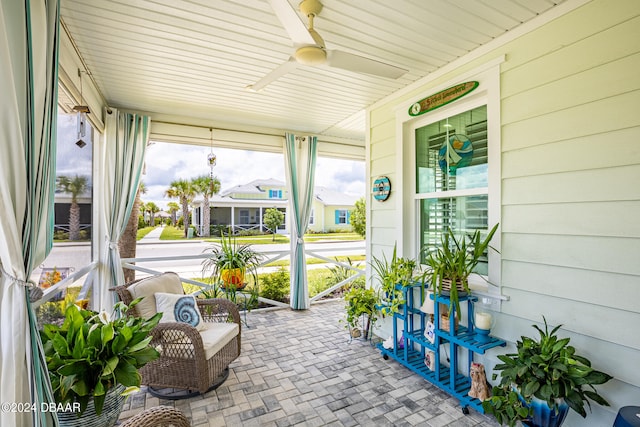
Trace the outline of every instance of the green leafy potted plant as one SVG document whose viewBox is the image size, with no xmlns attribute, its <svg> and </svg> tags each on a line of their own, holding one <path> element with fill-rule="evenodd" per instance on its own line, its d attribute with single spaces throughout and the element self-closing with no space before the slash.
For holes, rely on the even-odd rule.
<svg viewBox="0 0 640 427">
<path fill-rule="evenodd" d="M 485 412 L 494 415 L 498 422 L 512 426 L 518 421 L 524 421 L 530 426 L 561 426 L 570 408 L 586 418 L 585 403 L 591 408 L 590 399 L 601 405 L 609 406 L 608 402 L 596 391 L 594 385 L 604 384 L 613 377 L 607 374 L 592 368 L 591 363 L 587 358 L 577 355 L 574 347 L 569 345 L 570 338 L 559 339 L 556 333 L 561 325 L 556 326 L 550 333 L 546 320 L 543 316 L 545 326 L 543 330 L 536 325 L 532 325 L 540 334 L 539 340 L 523 336 L 516 344 L 516 353 L 497 356 L 503 363 L 496 365 L 495 370 L 502 372 L 499 386 L 493 387 L 491 398 L 481 403 Z"/>
<path fill-rule="evenodd" d="M 357 286 L 353 286 L 345 295 L 346 309 L 346 325 L 350 332 L 352 337 L 356 338 L 360 335 L 358 326 L 360 318 L 364 315 L 368 316 L 364 328 L 364 337 L 368 339 L 370 330 L 371 331 L 376 320 L 376 306 L 378 302 L 378 296 L 376 292 L 373 288 L 366 288 Z"/>
<path fill-rule="evenodd" d="M 62 425 L 103 426 L 113 426 L 117 420 L 126 395 L 139 390 L 141 379 L 138 369 L 159 357 L 158 351 L 149 345 L 152 337 L 148 334 L 158 323 L 162 315 L 160 312 L 149 319 L 130 317 L 126 315 L 128 309 L 138 303 L 140 299 L 133 301 L 129 307 L 121 302 L 115 305 L 113 318 L 105 312 L 98 313 L 94 311 L 81 309 L 72 303 L 66 309 L 63 325 L 45 324 L 41 333 L 44 351 L 55 400 L 58 404 L 71 405 L 72 412 L 57 413 Z"/>
<path fill-rule="evenodd" d="M 262 260 L 262 254 L 253 250 L 249 244 L 238 244 L 237 240 L 229 232 L 226 237 L 222 232 L 221 237 L 220 245 L 213 245 L 203 251 L 209 253 L 209 257 L 202 262 L 204 275 L 206 271 L 211 270 L 211 278 L 214 283 L 220 283 L 223 288 L 241 289 L 246 285 L 245 276 L 248 271 L 254 279 L 254 283 L 258 283 L 257 269 Z"/>
<path fill-rule="evenodd" d="M 371 265 L 375 273 L 380 284 L 381 297 L 380 298 L 382 305 L 381 311 L 384 316 L 398 312 L 400 306 L 405 303 L 402 288 L 413 284 L 417 278 L 417 264 L 415 260 L 410 258 L 398 257 L 395 245 L 390 261 L 383 253 L 382 258 L 372 257 Z"/>
<path fill-rule="evenodd" d="M 490 242 L 498 228 L 496 223 L 483 240 L 480 229 L 475 231 L 468 240 L 465 234 L 458 239 L 450 228 L 443 234 L 440 246 L 426 249 L 426 256 L 425 261 L 428 267 L 427 271 L 433 291 L 435 296 L 448 295 L 450 299 L 449 314 L 455 306 L 456 313 L 460 312 L 459 298 L 462 294 L 470 292 L 468 278 L 481 260 L 488 248 Z"/>
</svg>

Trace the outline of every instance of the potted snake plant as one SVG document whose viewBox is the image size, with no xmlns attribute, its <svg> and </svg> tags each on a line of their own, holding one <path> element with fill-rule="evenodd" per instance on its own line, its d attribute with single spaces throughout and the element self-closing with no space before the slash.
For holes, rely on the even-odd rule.
<svg viewBox="0 0 640 427">
<path fill-rule="evenodd" d="M 482 238 L 481 230 L 477 230 L 467 239 L 466 234 L 458 238 L 450 228 L 442 235 L 441 244 L 432 248 L 424 248 L 426 254 L 425 261 L 427 267 L 427 273 L 432 290 L 435 296 L 445 295 L 450 298 L 449 313 L 455 308 L 456 313 L 460 313 L 459 297 L 470 292 L 468 279 L 488 249 L 491 241 L 498 228 L 498 223 Z"/>
<path fill-rule="evenodd" d="M 222 232 L 220 245 L 215 244 L 204 250 L 209 254 L 208 258 L 203 261 L 203 274 L 210 270 L 210 276 L 213 283 L 219 283 L 225 289 L 239 290 L 246 286 L 245 275 L 249 272 L 254 279 L 254 283 L 258 283 L 257 269 L 263 259 L 263 255 L 253 250 L 250 244 L 239 244 L 229 229 L 226 237 Z"/>
</svg>

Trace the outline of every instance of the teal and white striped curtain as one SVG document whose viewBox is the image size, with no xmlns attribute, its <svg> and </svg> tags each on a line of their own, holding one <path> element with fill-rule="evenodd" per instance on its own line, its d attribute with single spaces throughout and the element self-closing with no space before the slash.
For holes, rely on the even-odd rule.
<svg viewBox="0 0 640 427">
<path fill-rule="evenodd" d="M 101 200 L 101 229 L 106 230 L 105 241 L 105 251 L 100 258 L 102 262 L 98 269 L 98 279 L 94 284 L 94 288 L 92 304 L 94 309 L 111 311 L 116 300 L 115 294 L 108 289 L 124 283 L 124 276 L 121 264 L 118 242 L 125 228 L 133 207 L 142 171 L 145 153 L 150 133 L 150 117 L 141 115 L 121 112 L 113 108 L 106 116 L 105 125 L 105 139 L 100 156 L 103 162 L 100 194 Z"/>
<path fill-rule="evenodd" d="M 0 168 L 0 403 L 33 403 L 39 410 L 41 403 L 53 401 L 52 393 L 34 313 L 29 300 L 30 274 L 46 257 L 52 246 L 55 179 L 59 26 L 59 2 L 55 0 L 0 0 Z M 3 410 L 0 416 L 0 424 L 11 427 L 57 425 L 57 420 L 51 412 L 8 412 Z"/>
<path fill-rule="evenodd" d="M 317 151 L 317 137 L 313 136 L 298 137 L 288 132 L 285 136 L 285 171 L 288 183 L 291 232 L 291 260 L 290 305 L 292 309 L 308 309 L 310 305 L 309 298 L 305 252 L 303 236 L 309 224 L 314 194 L 314 182 Z"/>
</svg>

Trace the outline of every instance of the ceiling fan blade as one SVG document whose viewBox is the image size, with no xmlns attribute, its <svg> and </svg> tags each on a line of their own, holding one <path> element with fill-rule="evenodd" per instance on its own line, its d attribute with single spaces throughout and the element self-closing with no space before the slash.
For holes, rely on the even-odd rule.
<svg viewBox="0 0 640 427">
<path fill-rule="evenodd" d="M 259 91 L 269 84 L 286 74 L 295 69 L 299 65 L 293 57 L 290 57 L 288 61 L 280 65 L 266 75 L 261 79 L 254 84 L 247 86 L 247 89 L 255 92 Z"/>
<path fill-rule="evenodd" d="M 269 0 L 271 6 L 282 25 L 295 45 L 315 45 L 316 43 L 298 14 L 291 6 L 287 0 Z"/>
<path fill-rule="evenodd" d="M 337 50 L 327 50 L 327 60 L 326 65 L 332 67 L 339 68 L 359 73 L 364 73 L 387 78 L 396 79 L 408 72 L 408 70 L 357 55 Z"/>
</svg>

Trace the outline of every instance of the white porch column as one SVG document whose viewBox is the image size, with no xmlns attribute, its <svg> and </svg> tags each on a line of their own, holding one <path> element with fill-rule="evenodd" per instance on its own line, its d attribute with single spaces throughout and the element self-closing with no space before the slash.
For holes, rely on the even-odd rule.
<svg viewBox="0 0 640 427">
<path fill-rule="evenodd" d="M 235 231 L 235 207 L 233 206 L 231 206 L 231 230 L 233 234 Z"/>
<path fill-rule="evenodd" d="M 262 233 L 263 221 L 263 213 L 262 206 L 260 206 L 259 209 L 259 229 Z"/>
</svg>

